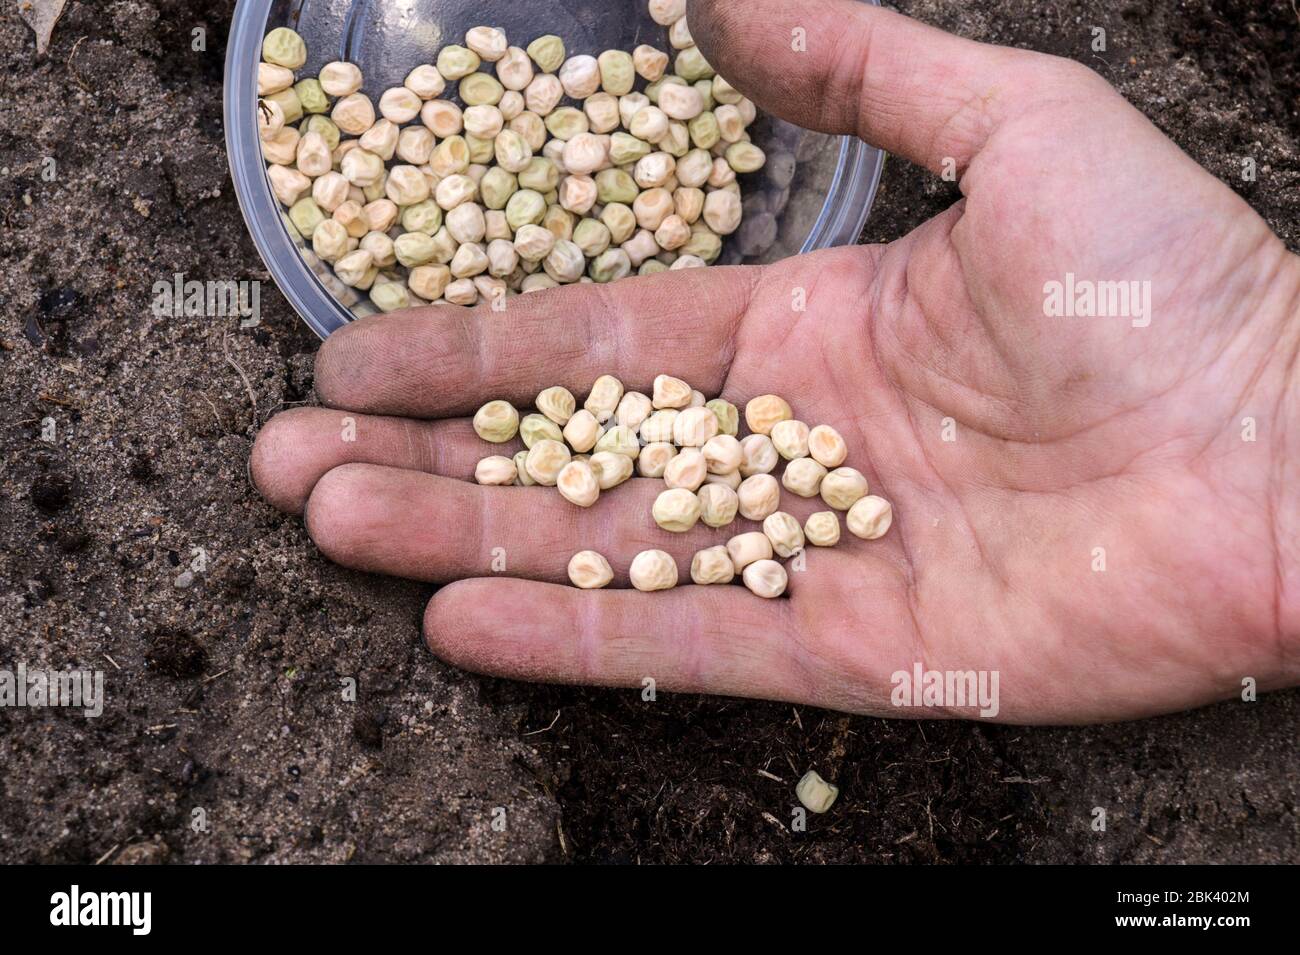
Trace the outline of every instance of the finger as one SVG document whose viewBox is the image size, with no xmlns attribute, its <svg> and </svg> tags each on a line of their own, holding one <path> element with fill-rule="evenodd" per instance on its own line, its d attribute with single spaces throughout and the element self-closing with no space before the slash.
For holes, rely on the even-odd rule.
<svg viewBox="0 0 1300 955">
<path fill-rule="evenodd" d="M 272 506 L 287 513 L 301 514 L 311 492 L 322 476 L 343 464 L 365 463 L 429 473 L 464 481 L 472 480 L 477 462 L 489 454 L 512 455 L 524 446 L 518 439 L 494 446 L 481 441 L 468 419 L 432 421 L 344 413 L 322 408 L 299 408 L 277 415 L 260 431 L 251 454 L 251 474 L 255 485 Z"/>
<path fill-rule="evenodd" d="M 702 692 L 752 698 L 809 698 L 813 689 L 798 682 L 807 669 L 797 660 L 800 644 L 791 637 L 789 601 L 758 599 L 739 586 L 691 587 L 649 594 L 625 590 L 586 591 L 534 581 L 479 579 L 458 582 L 440 590 L 427 605 L 424 624 L 426 642 L 440 659 L 464 669 L 514 679 L 613 686 L 643 686 L 647 678 L 663 691 Z"/>
<path fill-rule="evenodd" d="M 916 641 L 904 622 L 909 620 L 903 588 L 880 588 L 874 601 L 877 611 L 869 626 L 843 626 L 834 612 L 817 617 L 807 601 L 761 600 L 738 586 L 689 587 L 648 594 L 625 590 L 586 591 L 539 582 L 480 578 L 457 582 L 439 590 L 425 609 L 425 640 L 437 657 L 460 668 L 512 679 L 646 688 L 648 677 L 659 690 L 781 700 L 861 713 L 908 715 L 890 704 L 891 673 L 909 668 Z M 850 596 L 841 591 L 833 596 L 843 601 Z"/>
<path fill-rule="evenodd" d="M 428 474 L 355 463 L 330 471 L 315 485 L 306 508 L 306 528 L 318 547 L 330 560 L 352 569 L 432 582 L 496 575 L 566 583 L 568 560 L 580 550 L 596 550 L 606 557 L 615 572 L 615 586 L 628 587 L 628 569 L 637 552 L 660 548 L 676 559 L 680 581 L 688 583 L 691 559 L 698 550 L 723 543 L 738 533 L 760 529 L 761 525 L 741 519 L 719 530 L 700 524 L 686 533 L 665 532 L 654 523 L 650 508 L 665 486 L 661 480 L 635 479 L 608 491 L 589 509 L 567 503 L 553 487 L 485 487 Z M 794 500 L 785 494 L 781 506 L 802 521 L 813 510 L 826 508 L 817 501 Z"/>
<path fill-rule="evenodd" d="M 486 400 L 501 398 L 526 407 L 543 388 L 560 385 L 584 394 L 599 375 L 614 374 L 630 389 L 647 390 L 657 373 L 677 375 L 701 390 L 720 389 L 730 361 L 735 330 L 746 309 L 757 268 L 714 268 L 706 270 L 688 269 L 604 285 L 589 284 L 508 297 L 504 314 L 485 306 L 472 309 L 430 307 L 358 320 L 334 333 L 321 348 L 315 366 L 316 391 L 325 405 L 370 413 L 423 416 L 469 415 Z"/>
<path fill-rule="evenodd" d="M 817 0 L 793 5 L 784 0 L 691 0 L 687 13 L 691 31 L 712 67 L 766 111 L 796 124 L 831 133 L 853 134 L 939 173 L 949 157 L 963 170 L 1006 115 L 1069 90 L 1076 96 L 1095 95 L 1105 84 L 1095 74 L 1066 60 L 964 40 L 901 15 L 855 0 Z"/>
</svg>

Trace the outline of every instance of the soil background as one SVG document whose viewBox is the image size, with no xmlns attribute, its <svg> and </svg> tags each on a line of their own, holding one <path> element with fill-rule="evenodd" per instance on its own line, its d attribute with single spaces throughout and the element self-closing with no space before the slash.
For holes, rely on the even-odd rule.
<svg viewBox="0 0 1300 955">
<path fill-rule="evenodd" d="M 223 49 L 234 0 L 70 0 L 45 58 L 9 0 L 0 12 L 0 650 L 0 666 L 104 669 L 108 706 L 99 720 L 60 710 L 0 710 L 0 862 L 430 861 L 769 862 L 1300 862 L 1300 690 L 1127 725 L 1044 729 L 855 718 L 804 707 L 675 696 L 531 686 L 464 675 L 433 660 L 419 640 L 419 618 L 430 589 L 342 571 L 320 558 L 300 525 L 263 505 L 246 480 L 245 461 L 256 430 L 277 409 L 311 401 L 314 339 L 275 290 L 245 230 L 227 173 L 222 128 Z M 1300 14 L 1291 0 L 1058 0 L 906 0 L 901 10 L 969 37 L 1071 56 L 1099 70 L 1184 149 L 1248 200 L 1295 250 L 1300 246 Z M 201 279 L 263 279 L 262 325 L 151 315 L 152 284 L 179 272 Z M 895 239 L 955 199 L 953 187 L 892 158 L 864 240 Z M 811 766 L 842 787 L 836 808 L 800 834 L 789 831 L 794 781 Z M 1107 809 L 1106 832 L 1092 830 L 1094 806 Z M 1106 51 L 1093 52 L 1093 26 L 1106 29 Z M 206 51 L 190 49 L 194 28 L 206 30 Z M 46 156 L 58 163 L 53 182 L 40 176 Z M 1245 159 L 1255 160 L 1255 181 L 1241 177 Z M 201 550 L 207 569 L 186 574 Z"/>
</svg>

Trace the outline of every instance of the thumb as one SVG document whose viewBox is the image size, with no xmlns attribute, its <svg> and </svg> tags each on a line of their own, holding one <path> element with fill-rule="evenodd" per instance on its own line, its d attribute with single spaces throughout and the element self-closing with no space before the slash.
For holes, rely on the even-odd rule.
<svg viewBox="0 0 1300 955">
<path fill-rule="evenodd" d="M 816 0 L 794 5 L 782 0 L 691 0 L 687 11 L 691 33 L 712 67 L 766 111 L 795 124 L 829 133 L 852 134 L 937 172 L 949 157 L 963 170 L 995 129 L 1010 114 L 1052 97 L 1096 95 L 1098 87 L 1110 88 L 1093 72 L 1068 60 L 965 40 L 897 14 L 858 0 Z"/>
</svg>

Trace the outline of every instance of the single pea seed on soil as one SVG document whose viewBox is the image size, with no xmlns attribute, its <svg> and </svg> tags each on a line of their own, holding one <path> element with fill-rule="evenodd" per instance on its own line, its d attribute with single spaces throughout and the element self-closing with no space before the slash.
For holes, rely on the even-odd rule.
<svg viewBox="0 0 1300 955">
<path fill-rule="evenodd" d="M 800 803 L 811 812 L 819 814 L 827 812 L 837 799 L 839 792 L 839 787 L 827 782 L 815 771 L 810 770 L 799 781 L 796 785 L 796 795 Z"/>
<path fill-rule="evenodd" d="M 613 580 L 613 571 L 605 557 L 595 551 L 585 550 L 574 555 L 568 565 L 569 579 L 576 587 L 587 590 L 604 588 Z"/>
</svg>

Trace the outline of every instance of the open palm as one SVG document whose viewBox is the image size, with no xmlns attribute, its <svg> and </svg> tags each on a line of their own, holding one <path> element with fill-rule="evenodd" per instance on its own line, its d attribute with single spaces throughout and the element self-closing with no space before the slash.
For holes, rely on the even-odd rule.
<svg viewBox="0 0 1300 955">
<path fill-rule="evenodd" d="M 469 669 L 525 679 L 630 685 L 788 700 L 881 715 L 938 715 L 891 705 L 895 671 L 998 671 L 1001 720 L 1074 723 L 1176 710 L 1237 692 L 1248 676 L 1264 687 L 1292 684 L 1300 676 L 1296 472 L 1300 265 L 1243 202 L 1192 162 L 1089 70 L 1051 57 L 972 44 L 859 3 L 693 0 L 692 29 L 714 66 L 768 111 L 825 131 L 854 133 L 936 171 L 959 175 L 964 200 L 896 243 L 821 252 L 765 267 L 693 270 L 512 298 L 504 314 L 439 307 L 360 321 L 331 337 L 317 358 L 316 387 L 324 406 L 280 415 L 260 435 L 252 461 L 256 483 L 276 507 L 300 513 L 323 553 L 348 567 L 443 583 L 425 613 L 426 636 L 438 656 Z M 739 404 L 768 391 L 787 397 L 801 421 L 835 425 L 849 444 L 849 459 L 895 507 L 894 527 L 884 539 L 810 550 L 785 599 L 765 602 L 739 587 L 686 587 L 649 595 L 626 589 L 630 558 L 650 546 L 670 552 L 684 573 L 694 552 L 754 526 L 666 534 L 648 516 L 662 481 L 634 479 L 582 511 L 545 488 L 484 488 L 471 483 L 475 462 L 491 451 L 475 436 L 467 416 L 492 397 L 528 406 L 541 388 L 560 383 L 581 396 L 605 372 L 642 392 L 662 372 Z M 1134 282 L 1140 291 L 1124 315 L 1048 314 L 1045 285 Z M 564 585 L 568 558 L 582 548 L 603 552 L 616 568 L 616 589 L 589 593 Z M 782 507 L 801 519 L 825 505 L 783 494 Z M 790 49 L 796 28 L 806 33 L 807 53 Z"/>
</svg>

